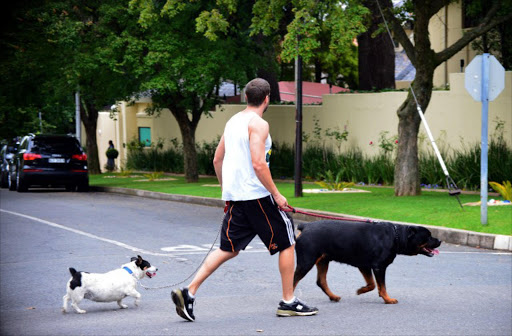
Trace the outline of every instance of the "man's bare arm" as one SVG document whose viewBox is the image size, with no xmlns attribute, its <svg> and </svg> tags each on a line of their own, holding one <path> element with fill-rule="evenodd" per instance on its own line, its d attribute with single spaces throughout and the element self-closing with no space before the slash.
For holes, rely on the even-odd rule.
<svg viewBox="0 0 512 336">
<path fill-rule="evenodd" d="M 253 118 L 249 124 L 249 142 L 253 168 L 258 178 L 266 189 L 271 193 L 279 207 L 284 208 L 288 205 L 286 198 L 280 193 L 273 181 L 270 170 L 266 161 L 265 150 L 265 142 L 269 132 L 269 127 L 267 122 L 260 118 Z"/>
<path fill-rule="evenodd" d="M 220 141 L 216 149 L 213 162 L 214 168 L 219 182 L 222 189 L 222 166 L 224 158 L 225 152 L 225 147 L 224 136 L 222 136 Z"/>
</svg>

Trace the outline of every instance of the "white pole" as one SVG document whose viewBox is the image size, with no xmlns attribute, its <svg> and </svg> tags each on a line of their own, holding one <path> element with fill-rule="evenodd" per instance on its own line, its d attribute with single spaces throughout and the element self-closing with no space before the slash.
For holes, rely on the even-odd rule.
<svg viewBox="0 0 512 336">
<path fill-rule="evenodd" d="M 481 225 L 488 225 L 488 211 L 487 207 L 488 197 L 488 127 L 489 85 L 489 58 L 490 54 L 484 52 L 482 59 L 482 85 L 481 94 L 482 108 L 481 121 L 482 119 L 481 128 Z"/>
<path fill-rule="evenodd" d="M 43 133 L 42 118 L 41 111 L 38 111 L 39 116 L 40 132 Z"/>
<path fill-rule="evenodd" d="M 414 91 L 411 85 L 411 91 L 416 102 L 417 110 L 423 123 L 428 135 L 440 164 L 445 175 L 445 176 L 449 176 L 449 174 L 443 159 L 439 150 L 436 144 L 432 134 L 419 104 L 416 98 Z"/>
<path fill-rule="evenodd" d="M 76 137 L 81 145 L 81 127 L 80 108 L 80 97 L 79 86 L 77 86 L 77 90 L 75 94 L 75 121 L 76 133 Z"/>
</svg>

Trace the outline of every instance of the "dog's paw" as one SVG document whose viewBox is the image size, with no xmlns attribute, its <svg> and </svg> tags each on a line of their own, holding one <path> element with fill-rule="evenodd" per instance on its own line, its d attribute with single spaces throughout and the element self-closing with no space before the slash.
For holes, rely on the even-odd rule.
<svg viewBox="0 0 512 336">
<path fill-rule="evenodd" d="M 61 311 L 63 314 L 66 314 L 67 312 L 66 308 L 62 308 Z"/>
<path fill-rule="evenodd" d="M 84 314 L 87 312 L 84 310 L 80 310 L 82 309 L 75 311 L 80 314 Z"/>
<path fill-rule="evenodd" d="M 356 291 L 357 295 L 360 295 L 371 291 L 375 289 L 375 285 L 369 285 L 362 287 Z"/>
<path fill-rule="evenodd" d="M 390 298 L 391 299 L 385 300 L 386 305 L 387 304 L 397 304 L 398 302 L 398 300 Z"/>
<path fill-rule="evenodd" d="M 123 304 L 119 304 L 119 307 L 122 309 L 126 309 L 129 307 L 127 305 Z"/>
<path fill-rule="evenodd" d="M 331 295 L 333 296 L 329 296 L 330 300 L 334 302 L 339 302 L 341 299 L 341 297 L 336 295 Z"/>
</svg>

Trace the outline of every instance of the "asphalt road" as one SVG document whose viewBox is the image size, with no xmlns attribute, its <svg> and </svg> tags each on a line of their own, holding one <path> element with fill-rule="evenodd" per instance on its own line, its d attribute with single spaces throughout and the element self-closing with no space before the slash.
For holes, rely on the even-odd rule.
<svg viewBox="0 0 512 336">
<path fill-rule="evenodd" d="M 160 270 L 155 278 L 142 280 L 142 285 L 155 287 L 172 285 L 186 278 L 196 269 L 216 237 L 222 215 L 222 209 L 203 206 L 103 193 L 74 193 L 52 190 L 17 193 L 1 189 L 0 197 L 0 335 L 512 335 L 512 254 L 444 244 L 440 247 L 440 255 L 431 258 L 398 256 L 387 272 L 387 292 L 400 303 L 386 306 L 375 291 L 359 296 L 354 293 L 364 282 L 358 270 L 349 266 L 331 263 L 328 279 L 332 290 L 343 297 L 340 303 L 332 303 L 315 284 L 316 271 L 312 270 L 298 286 L 297 296 L 321 310 L 317 316 L 281 318 L 274 316 L 280 296 L 280 280 L 276 257 L 270 257 L 259 240 L 254 240 L 248 250 L 221 267 L 200 289 L 195 307 L 196 323 L 186 322 L 177 316 L 170 297 L 171 288 L 151 290 L 138 289 L 142 295 L 140 307 L 135 307 L 131 298 L 124 299 L 129 309 L 120 310 L 116 303 L 97 303 L 85 300 L 80 305 L 88 314 L 61 313 L 62 299 L 69 276 L 68 267 L 91 272 L 107 272 L 129 261 L 130 257 L 140 254 Z"/>
</svg>

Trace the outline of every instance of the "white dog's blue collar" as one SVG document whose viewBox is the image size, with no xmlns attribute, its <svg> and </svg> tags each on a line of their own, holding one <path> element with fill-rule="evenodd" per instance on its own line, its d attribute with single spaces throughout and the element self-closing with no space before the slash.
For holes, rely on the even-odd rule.
<svg viewBox="0 0 512 336">
<path fill-rule="evenodd" d="M 129 268 L 125 266 L 125 267 L 122 268 L 125 269 L 129 274 L 133 274 L 133 271 Z"/>
</svg>

